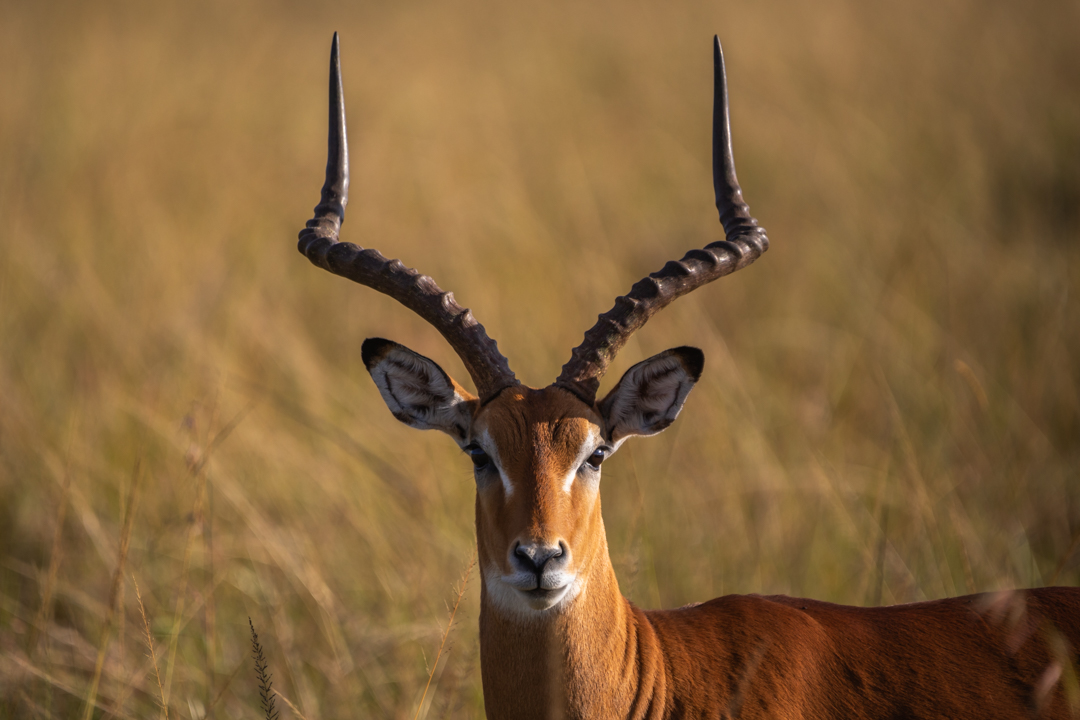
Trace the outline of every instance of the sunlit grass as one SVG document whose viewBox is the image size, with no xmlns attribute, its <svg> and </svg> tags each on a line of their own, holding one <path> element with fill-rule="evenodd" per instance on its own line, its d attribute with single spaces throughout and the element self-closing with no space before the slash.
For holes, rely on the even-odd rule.
<svg viewBox="0 0 1080 720">
<path fill-rule="evenodd" d="M 445 651 L 437 658 L 457 584 L 474 550 L 470 464 L 445 437 L 414 432 L 392 420 L 359 362 L 363 337 L 388 336 L 434 358 L 462 383 L 468 376 L 439 335 L 389 299 L 314 268 L 295 251 L 295 236 L 316 202 L 325 155 L 326 59 L 333 30 L 341 32 L 352 157 L 352 198 L 343 236 L 427 271 L 477 314 L 526 383 L 550 383 L 587 326 L 639 277 L 719 237 L 709 179 L 710 35 L 721 34 L 729 66 L 736 161 L 752 210 L 769 231 L 773 249 L 752 267 L 677 302 L 630 341 L 604 386 L 646 355 L 686 343 L 706 351 L 706 373 L 676 425 L 656 439 L 630 442 L 604 469 L 605 522 L 622 591 L 643 607 L 672 606 L 733 592 L 788 593 L 853 604 L 893 603 L 1013 586 L 1080 584 L 1080 100 L 1076 5 L 1052 0 L 1037 12 L 1007 4 L 914 2 L 656 6 L 458 1 L 359 5 L 6 3 L 0 14 L 0 450 L 0 717 L 80 717 L 93 693 L 100 717 L 190 717 L 259 717 L 260 707 L 250 654 L 250 615 L 281 694 L 306 717 L 482 717 L 475 578 L 466 589 Z"/>
</svg>

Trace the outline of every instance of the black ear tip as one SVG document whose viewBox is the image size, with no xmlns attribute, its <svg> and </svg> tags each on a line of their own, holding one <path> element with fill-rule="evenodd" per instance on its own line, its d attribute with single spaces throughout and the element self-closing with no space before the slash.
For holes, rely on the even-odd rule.
<svg viewBox="0 0 1080 720">
<path fill-rule="evenodd" d="M 695 382 L 699 380 L 704 367 L 704 354 L 699 348 L 688 346 L 676 347 L 670 351 L 679 357 L 688 373 L 692 377 Z"/>
<path fill-rule="evenodd" d="M 397 345 L 395 342 L 382 338 L 368 338 L 363 343 L 361 349 L 361 354 L 362 360 L 366 368 L 370 371 L 373 365 L 379 361 L 384 355 L 387 350 Z"/>
</svg>

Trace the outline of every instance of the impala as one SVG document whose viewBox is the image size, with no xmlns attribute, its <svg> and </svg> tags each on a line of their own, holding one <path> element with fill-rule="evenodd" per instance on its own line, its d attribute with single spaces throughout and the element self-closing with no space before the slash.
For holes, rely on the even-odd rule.
<svg viewBox="0 0 1080 720">
<path fill-rule="evenodd" d="M 374 251 L 339 241 L 348 189 L 348 160 L 337 34 L 331 48 L 329 158 L 320 202 L 299 238 L 299 249 L 313 264 L 393 297 L 432 324 L 460 356 L 477 389 L 474 396 L 429 359 L 387 339 L 367 339 L 362 345 L 362 359 L 394 417 L 410 426 L 448 433 L 473 461 L 476 485 L 476 534 L 482 574 L 480 628 L 483 691 L 488 718 L 657 718 L 680 717 L 809 718 L 1062 718 L 1080 716 L 1076 669 L 1080 635 L 1080 589 L 1050 588 L 979 595 L 889 607 L 861 608 L 782 596 L 727 596 L 675 610 L 642 611 L 621 595 L 609 555 L 598 492 L 602 463 L 630 437 L 656 435 L 675 420 L 704 367 L 700 349 L 676 347 L 634 365 L 602 400 L 595 399 L 601 376 L 631 334 L 675 298 L 752 263 L 769 247 L 766 233 L 750 215 L 737 181 L 731 152 L 725 72 L 719 40 L 714 41 L 713 169 L 716 201 L 726 238 L 692 251 L 635 284 L 587 333 L 553 384 L 540 390 L 521 385 L 481 324 L 430 278 Z"/>
</svg>

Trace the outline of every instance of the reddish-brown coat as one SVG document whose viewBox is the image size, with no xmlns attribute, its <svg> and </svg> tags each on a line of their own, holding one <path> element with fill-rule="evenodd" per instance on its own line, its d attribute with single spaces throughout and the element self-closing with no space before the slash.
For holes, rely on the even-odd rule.
<svg viewBox="0 0 1080 720">
<path fill-rule="evenodd" d="M 670 611 L 636 612 L 635 621 L 653 631 L 640 633 L 640 662 L 662 668 L 667 677 L 663 694 L 652 701 L 665 709 L 654 717 L 839 718 L 1073 718 L 1057 679 L 1062 660 L 1076 664 L 1076 648 L 1080 648 L 1080 591 L 1070 588 L 1045 588 L 1031 591 L 979 595 L 880 608 L 860 608 L 779 596 L 725 596 L 697 606 Z M 1055 657 L 1050 640 L 1055 632 L 1073 648 L 1070 658 Z M 629 717 L 651 717 L 631 711 Z"/>
<path fill-rule="evenodd" d="M 1080 644 L 1080 592 L 1072 588 L 1046 588 L 1012 593 L 988 594 L 880 608 L 860 608 L 779 596 L 726 596 L 693 607 L 645 612 L 608 592 L 605 602 L 589 602 L 586 612 L 571 611 L 544 623 L 508 624 L 482 609 L 481 635 L 485 697 L 490 718 L 682 718 L 899 719 L 1074 718 L 1077 707 L 1070 708 L 1059 679 L 1064 659 L 1053 651 L 1050 637 L 1056 632 L 1071 648 L 1074 669 Z"/>
</svg>

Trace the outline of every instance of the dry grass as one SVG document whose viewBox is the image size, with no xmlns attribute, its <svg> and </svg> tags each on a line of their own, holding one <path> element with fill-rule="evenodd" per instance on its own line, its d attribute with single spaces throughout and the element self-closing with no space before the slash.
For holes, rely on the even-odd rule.
<svg viewBox="0 0 1080 720">
<path fill-rule="evenodd" d="M 0 717 L 76 717 L 95 694 L 94 717 L 204 717 L 258 717 L 258 689 L 251 679 L 247 617 L 256 618 L 276 686 L 306 718 L 413 717 L 421 700 L 454 582 L 473 550 L 470 465 L 446 438 L 415 432 L 392 421 L 358 359 L 363 337 L 385 334 L 435 358 L 462 381 L 464 370 L 435 332 L 388 299 L 312 268 L 295 250 L 295 236 L 316 202 L 324 159 L 326 59 L 332 31 L 340 30 L 352 137 L 353 199 L 344 237 L 420 266 L 474 309 L 527 383 L 549 383 L 587 326 L 641 275 L 718 236 L 708 171 L 711 33 L 721 33 L 729 63 L 736 154 L 745 191 L 774 244 L 760 264 L 678 302 L 631 341 L 607 381 L 650 353 L 689 342 L 706 350 L 707 372 L 677 424 L 658 439 L 630 443 L 605 469 L 605 517 L 622 590 L 643 606 L 671 606 L 732 592 L 783 592 L 848 603 L 897 602 L 1005 587 L 1079 582 L 1080 463 L 1080 5 L 1049 0 L 1036 13 L 1016 3 L 828 0 L 812 4 L 506 3 L 487 0 L 369 4 L 45 2 L 0 5 L 0 579 Z M 482 717 L 474 583 L 460 605 L 452 650 L 424 704 L 431 717 Z M 163 684 L 160 690 L 134 591 L 114 588 L 136 462 L 143 476 L 124 571 L 138 575 Z"/>
</svg>

